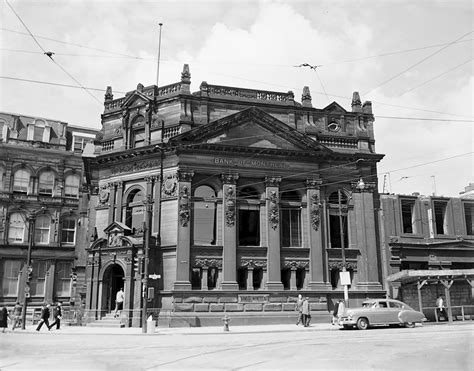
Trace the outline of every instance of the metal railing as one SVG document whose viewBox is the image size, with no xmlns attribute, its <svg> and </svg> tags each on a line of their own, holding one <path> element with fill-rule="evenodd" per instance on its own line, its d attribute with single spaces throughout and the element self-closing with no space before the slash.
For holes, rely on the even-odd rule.
<svg viewBox="0 0 474 371">
<path fill-rule="evenodd" d="M 453 320 L 457 320 L 458 318 L 456 317 L 460 317 L 464 322 L 467 319 L 474 320 L 474 305 L 459 305 L 457 306 L 451 306 L 451 310 L 453 318 Z M 425 307 L 424 306 L 423 311 L 424 312 L 428 310 L 433 310 L 435 321 L 438 322 L 440 321 L 438 313 L 437 307 Z M 448 308 L 444 308 L 444 310 L 446 314 L 446 318 L 447 318 Z"/>
</svg>

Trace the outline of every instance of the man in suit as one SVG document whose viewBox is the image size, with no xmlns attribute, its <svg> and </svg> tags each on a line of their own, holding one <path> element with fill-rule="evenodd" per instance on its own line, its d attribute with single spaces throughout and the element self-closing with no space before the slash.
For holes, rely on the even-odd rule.
<svg viewBox="0 0 474 371">
<path fill-rule="evenodd" d="M 53 312 L 54 322 L 49 325 L 49 330 L 55 326 L 53 325 L 56 325 L 56 329 L 59 330 L 60 330 L 60 325 L 62 317 L 62 309 L 61 302 L 58 302 L 56 306 L 53 310 Z"/>
<path fill-rule="evenodd" d="M 36 331 L 40 331 L 40 330 L 44 323 L 45 323 L 48 330 L 50 330 L 49 326 L 50 308 L 50 304 L 44 303 L 41 310 L 41 316 L 40 320 L 36 329 Z"/>
</svg>

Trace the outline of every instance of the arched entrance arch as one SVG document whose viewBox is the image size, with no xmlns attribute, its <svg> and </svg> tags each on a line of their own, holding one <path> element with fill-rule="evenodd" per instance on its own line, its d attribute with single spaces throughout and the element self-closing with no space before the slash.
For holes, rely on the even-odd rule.
<svg viewBox="0 0 474 371">
<path fill-rule="evenodd" d="M 123 268 L 120 264 L 115 263 L 108 266 L 105 270 L 103 274 L 102 281 L 102 288 L 101 301 L 100 308 L 102 313 L 109 313 L 115 309 L 115 300 L 116 294 L 122 287 L 124 290 L 125 280 L 125 276 Z"/>
</svg>

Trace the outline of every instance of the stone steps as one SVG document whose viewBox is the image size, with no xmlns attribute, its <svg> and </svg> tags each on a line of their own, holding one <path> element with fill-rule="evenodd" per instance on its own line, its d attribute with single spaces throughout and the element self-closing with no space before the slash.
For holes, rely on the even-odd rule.
<svg viewBox="0 0 474 371">
<path fill-rule="evenodd" d="M 120 318 L 115 318 L 113 313 L 107 313 L 106 315 L 99 320 L 97 320 L 93 322 L 87 324 L 87 326 L 94 327 L 112 327 L 116 328 L 117 327 L 121 327 L 121 322 Z"/>
</svg>

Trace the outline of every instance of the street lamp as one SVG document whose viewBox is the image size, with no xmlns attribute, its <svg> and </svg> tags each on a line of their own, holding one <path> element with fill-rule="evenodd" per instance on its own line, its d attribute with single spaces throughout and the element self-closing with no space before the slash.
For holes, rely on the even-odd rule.
<svg viewBox="0 0 474 371">
<path fill-rule="evenodd" d="M 32 275 L 33 269 L 31 265 L 31 261 L 32 249 L 34 241 L 35 227 L 36 216 L 41 213 L 44 213 L 46 207 L 41 207 L 41 209 L 36 211 L 31 212 L 27 217 L 28 225 L 28 245 L 26 267 L 27 265 L 27 274 L 25 283 L 24 294 L 24 298 L 22 316 L 22 329 L 25 330 L 26 326 L 26 314 L 27 310 L 28 298 L 30 295 L 30 282 Z"/>
</svg>

